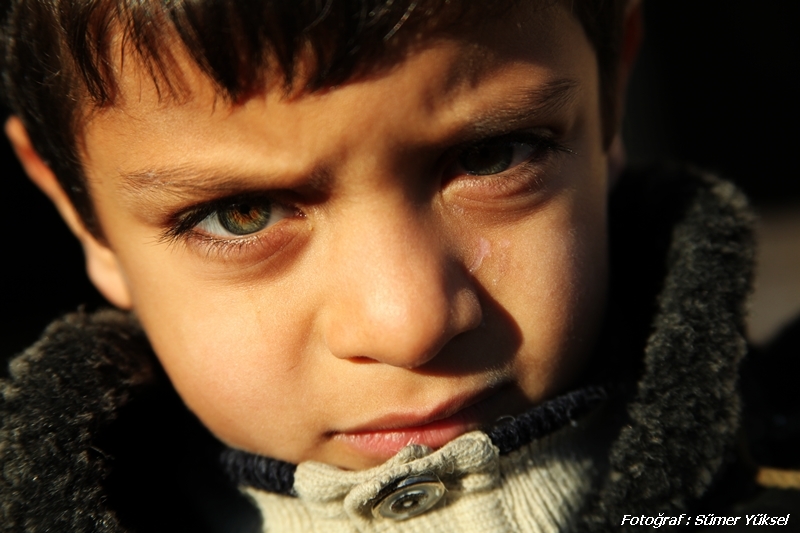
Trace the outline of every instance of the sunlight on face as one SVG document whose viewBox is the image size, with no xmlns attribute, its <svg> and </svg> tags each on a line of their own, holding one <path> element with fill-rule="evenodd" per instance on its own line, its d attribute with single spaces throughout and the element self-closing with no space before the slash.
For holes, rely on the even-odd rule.
<svg viewBox="0 0 800 533">
<path fill-rule="evenodd" d="M 95 116 L 86 128 L 85 161 L 98 215 L 135 309 L 164 367 L 184 401 L 217 436 L 232 446 L 293 462 L 318 460 L 348 468 L 365 468 L 381 462 L 410 440 L 436 447 L 459 434 L 521 411 L 571 386 L 582 369 L 595 341 L 605 299 L 607 164 L 602 142 L 595 56 L 578 22 L 560 7 L 531 13 L 517 12 L 488 26 L 469 43 L 453 37 L 436 39 L 386 73 L 322 92 L 287 97 L 275 90 L 233 108 L 219 101 L 206 78 L 187 70 L 196 92 L 187 104 L 160 103 L 145 75 L 128 71 L 123 78 L 124 104 Z"/>
</svg>

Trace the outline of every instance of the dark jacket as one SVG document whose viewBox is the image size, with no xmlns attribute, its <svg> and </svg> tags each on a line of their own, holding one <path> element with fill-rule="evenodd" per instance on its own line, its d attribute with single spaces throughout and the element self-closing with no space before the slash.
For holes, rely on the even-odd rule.
<svg viewBox="0 0 800 533">
<path fill-rule="evenodd" d="M 744 303 L 750 290 L 753 260 L 752 219 L 743 197 L 730 184 L 692 172 L 670 169 L 624 176 L 611 198 L 611 289 L 604 333 L 582 387 L 605 387 L 613 414 L 615 435 L 608 453 L 608 467 L 577 522 L 579 531 L 641 531 L 641 526 L 620 526 L 624 515 L 797 513 L 783 531 L 797 530 L 800 520 L 800 491 L 759 486 L 757 459 L 782 469 L 798 468 L 800 409 L 794 376 L 780 372 L 788 364 L 797 364 L 800 342 L 795 325 L 771 351 L 753 354 L 743 374 L 745 424 L 740 389 L 740 364 L 748 349 L 744 336 Z M 219 463 L 226 450 L 185 409 L 166 378 L 133 316 L 111 310 L 92 314 L 77 312 L 52 324 L 39 342 L 10 363 L 10 378 L 2 383 L 0 443 L 0 530 L 9 532 L 258 531 L 260 518 L 250 503 L 232 486 Z M 234 472 L 238 482 L 281 488 L 291 485 L 293 465 L 252 457 L 253 472 Z M 513 429 L 530 435 L 530 426 Z"/>
</svg>

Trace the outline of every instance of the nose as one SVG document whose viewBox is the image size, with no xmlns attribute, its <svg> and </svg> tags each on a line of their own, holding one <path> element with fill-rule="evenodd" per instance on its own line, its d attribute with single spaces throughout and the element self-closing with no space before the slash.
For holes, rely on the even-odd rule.
<svg viewBox="0 0 800 533">
<path fill-rule="evenodd" d="M 330 278 L 328 305 L 325 314 L 325 341 L 330 352 L 339 359 L 370 360 L 404 368 L 418 368 L 433 359 L 447 342 L 459 334 L 478 327 L 482 320 L 481 304 L 466 272 L 447 250 L 431 224 L 412 209 L 398 209 L 388 212 L 384 209 L 382 216 L 354 217 L 336 236 L 331 264 L 336 275 Z"/>
</svg>

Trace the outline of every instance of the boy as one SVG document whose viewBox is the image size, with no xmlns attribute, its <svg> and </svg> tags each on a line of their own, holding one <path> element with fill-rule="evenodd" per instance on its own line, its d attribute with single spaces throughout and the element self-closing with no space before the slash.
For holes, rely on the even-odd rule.
<svg viewBox="0 0 800 533">
<path fill-rule="evenodd" d="M 112 304 L 133 314 L 75 315 L 50 328 L 43 341 L 14 362 L 4 391 L 3 518 L 9 531 L 104 531 L 260 528 L 270 531 L 598 531 L 638 525 L 624 515 L 670 516 L 663 525 L 684 525 L 700 501 L 726 506 L 733 496 L 722 489 L 741 472 L 725 465 L 737 427 L 736 367 L 744 351 L 740 306 L 747 291 L 751 255 L 748 216 L 741 198 L 726 184 L 685 174 L 619 185 L 610 211 L 608 197 L 624 163 L 618 130 L 625 83 L 640 37 L 638 2 L 305 2 L 293 6 L 258 2 L 137 3 L 13 1 L 4 32 L 4 80 L 13 116 L 5 129 L 29 177 L 49 196 L 84 247 L 89 278 Z M 224 443 L 222 464 L 249 499 L 237 500 L 217 479 L 216 442 Z M 217 440 L 205 434 L 170 396 L 161 367 L 182 401 Z"/>
</svg>

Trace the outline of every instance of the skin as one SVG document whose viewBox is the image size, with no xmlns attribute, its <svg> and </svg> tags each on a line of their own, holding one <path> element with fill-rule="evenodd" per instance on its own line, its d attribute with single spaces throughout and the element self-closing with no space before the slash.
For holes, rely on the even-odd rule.
<svg viewBox="0 0 800 533">
<path fill-rule="evenodd" d="M 215 435 L 232 446 L 292 462 L 316 460 L 350 469 L 371 468 L 387 457 L 352 446 L 348 434 L 409 426 L 468 411 L 463 431 L 490 424 L 502 415 L 515 414 L 570 388 L 580 376 L 595 342 L 605 303 L 607 260 L 606 212 L 610 169 L 619 167 L 619 157 L 603 150 L 596 59 L 579 23 L 562 7 L 513 13 L 471 35 L 469 43 L 454 37 L 432 39 L 390 70 L 313 95 L 269 90 L 236 107 L 225 103 L 187 60 L 182 65 L 193 92 L 186 102 L 160 100 L 150 79 L 130 60 L 121 74 L 123 100 L 118 106 L 92 114 L 84 128 L 83 159 L 105 241 L 89 236 L 52 175 L 33 150 L 18 119 L 9 120 L 6 130 L 30 176 L 50 196 L 85 247 L 89 276 L 111 303 L 136 312 L 164 368 L 186 404 Z M 222 236 L 207 222 L 179 236 L 168 236 L 177 218 L 201 204 L 245 192 L 261 194 L 273 201 L 274 224 L 246 237 Z M 515 134 L 511 167 L 497 174 L 477 176 L 464 172 L 464 150 L 488 139 L 506 139 Z M 520 131 L 552 140 L 560 148 L 518 137 Z"/>
</svg>

